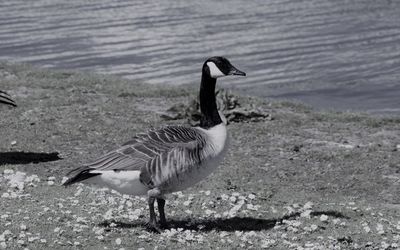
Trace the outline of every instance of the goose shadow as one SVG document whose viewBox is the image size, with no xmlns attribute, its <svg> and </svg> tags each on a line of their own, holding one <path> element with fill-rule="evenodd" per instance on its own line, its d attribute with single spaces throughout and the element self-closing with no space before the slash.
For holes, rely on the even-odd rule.
<svg viewBox="0 0 400 250">
<path fill-rule="evenodd" d="M 206 232 L 214 230 L 221 231 L 256 231 L 267 230 L 273 228 L 278 221 L 274 219 L 266 219 L 247 217 L 232 217 L 234 218 L 214 219 L 198 219 L 194 220 L 186 219 L 178 220 L 180 219 L 170 219 L 167 221 L 168 225 L 165 229 L 175 229 L 192 230 L 200 232 Z M 104 227 L 129 228 L 142 228 L 147 229 L 146 222 L 140 221 L 128 223 L 110 220 L 112 221 L 104 221 L 98 225 Z"/>
<path fill-rule="evenodd" d="M 23 152 L 0 152 L 0 167 L 1 165 L 10 164 L 24 164 L 35 163 L 55 161 L 62 159 L 63 158 L 59 157 L 59 152 L 45 153 L 25 152 L 21 151 Z"/>
<path fill-rule="evenodd" d="M 184 219 L 183 220 L 173 219 L 168 220 L 168 225 L 167 229 L 176 229 L 180 228 L 184 230 L 192 230 L 202 232 L 206 232 L 214 230 L 219 231 L 227 231 L 231 232 L 238 231 L 257 231 L 268 230 L 272 228 L 276 225 L 286 220 L 294 219 L 300 216 L 300 212 L 297 212 L 277 218 L 266 219 L 249 217 L 239 217 L 225 218 L 211 219 L 213 218 L 205 219 L 200 219 L 196 220 Z M 121 222 L 110 220 L 112 221 L 104 221 L 98 225 L 104 227 L 131 228 L 139 227 L 146 228 L 146 223 L 141 221 L 130 223 Z M 310 216 L 318 216 L 323 214 L 333 216 L 331 217 L 348 219 L 350 218 L 337 211 L 330 211 L 315 211 L 311 212 Z"/>
</svg>

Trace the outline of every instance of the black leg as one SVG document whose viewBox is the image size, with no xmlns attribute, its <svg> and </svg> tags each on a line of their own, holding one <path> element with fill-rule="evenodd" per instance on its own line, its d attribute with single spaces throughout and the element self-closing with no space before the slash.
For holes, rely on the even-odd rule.
<svg viewBox="0 0 400 250">
<path fill-rule="evenodd" d="M 150 213 L 150 217 L 149 221 L 147 225 L 148 227 L 151 231 L 160 232 L 160 230 L 157 225 L 156 218 L 155 209 L 154 211 L 154 206 L 155 198 L 153 197 L 149 197 L 148 201 Z"/>
<path fill-rule="evenodd" d="M 167 224 L 165 214 L 164 208 L 165 206 L 165 199 L 159 198 L 157 198 L 158 209 L 160 217 L 160 223 L 163 228 L 166 228 L 167 226 Z"/>
</svg>

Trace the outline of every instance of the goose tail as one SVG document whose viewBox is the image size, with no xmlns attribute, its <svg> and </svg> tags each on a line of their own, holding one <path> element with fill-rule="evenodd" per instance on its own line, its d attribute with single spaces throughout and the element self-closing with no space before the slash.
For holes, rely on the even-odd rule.
<svg viewBox="0 0 400 250">
<path fill-rule="evenodd" d="M 68 179 L 61 185 L 66 186 L 68 186 L 78 182 L 80 182 L 98 175 L 101 175 L 101 173 L 95 173 L 89 172 L 93 170 L 94 169 L 90 168 L 83 166 L 85 167 L 79 167 L 69 172 L 67 175 L 72 176 Z"/>
</svg>

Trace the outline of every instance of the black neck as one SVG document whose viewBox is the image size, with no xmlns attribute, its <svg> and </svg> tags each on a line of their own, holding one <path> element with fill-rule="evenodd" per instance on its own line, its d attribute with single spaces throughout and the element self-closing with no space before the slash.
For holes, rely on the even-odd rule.
<svg viewBox="0 0 400 250">
<path fill-rule="evenodd" d="M 204 66 L 203 69 L 200 90 L 200 107 L 202 115 L 200 122 L 200 127 L 207 129 L 222 123 L 222 121 L 218 112 L 216 101 L 215 93 L 216 79 L 211 77 L 207 72 L 205 72 L 206 68 Z"/>
</svg>

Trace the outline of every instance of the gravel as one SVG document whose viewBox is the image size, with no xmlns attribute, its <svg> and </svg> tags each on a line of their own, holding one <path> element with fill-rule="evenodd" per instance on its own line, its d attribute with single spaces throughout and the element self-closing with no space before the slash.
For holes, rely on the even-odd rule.
<svg viewBox="0 0 400 250">
<path fill-rule="evenodd" d="M 18 103 L 18 108 L 0 107 L 2 117 L 0 123 L 0 248 L 7 249 L 237 249 L 398 249 L 400 242 L 400 157 L 398 149 L 400 138 L 400 118 L 373 117 L 362 114 L 330 112 L 316 112 L 303 105 L 284 102 L 270 102 L 251 97 L 238 96 L 238 102 L 260 107 L 274 118 L 267 120 L 230 124 L 231 149 L 223 164 L 206 180 L 187 190 L 169 195 L 167 199 L 166 211 L 171 227 L 158 234 L 147 231 L 145 227 L 148 215 L 146 198 L 122 195 L 114 191 L 78 184 L 66 189 L 61 186 L 68 171 L 129 140 L 134 134 L 166 123 L 160 116 L 175 103 L 186 103 L 196 95 L 197 87 L 182 87 L 149 86 L 110 76 L 33 69 L 25 65 L 13 65 L 2 63 L 0 69 L 15 77 L 0 80 L 0 84 Z M 186 121 L 167 121 L 172 124 Z"/>
</svg>

